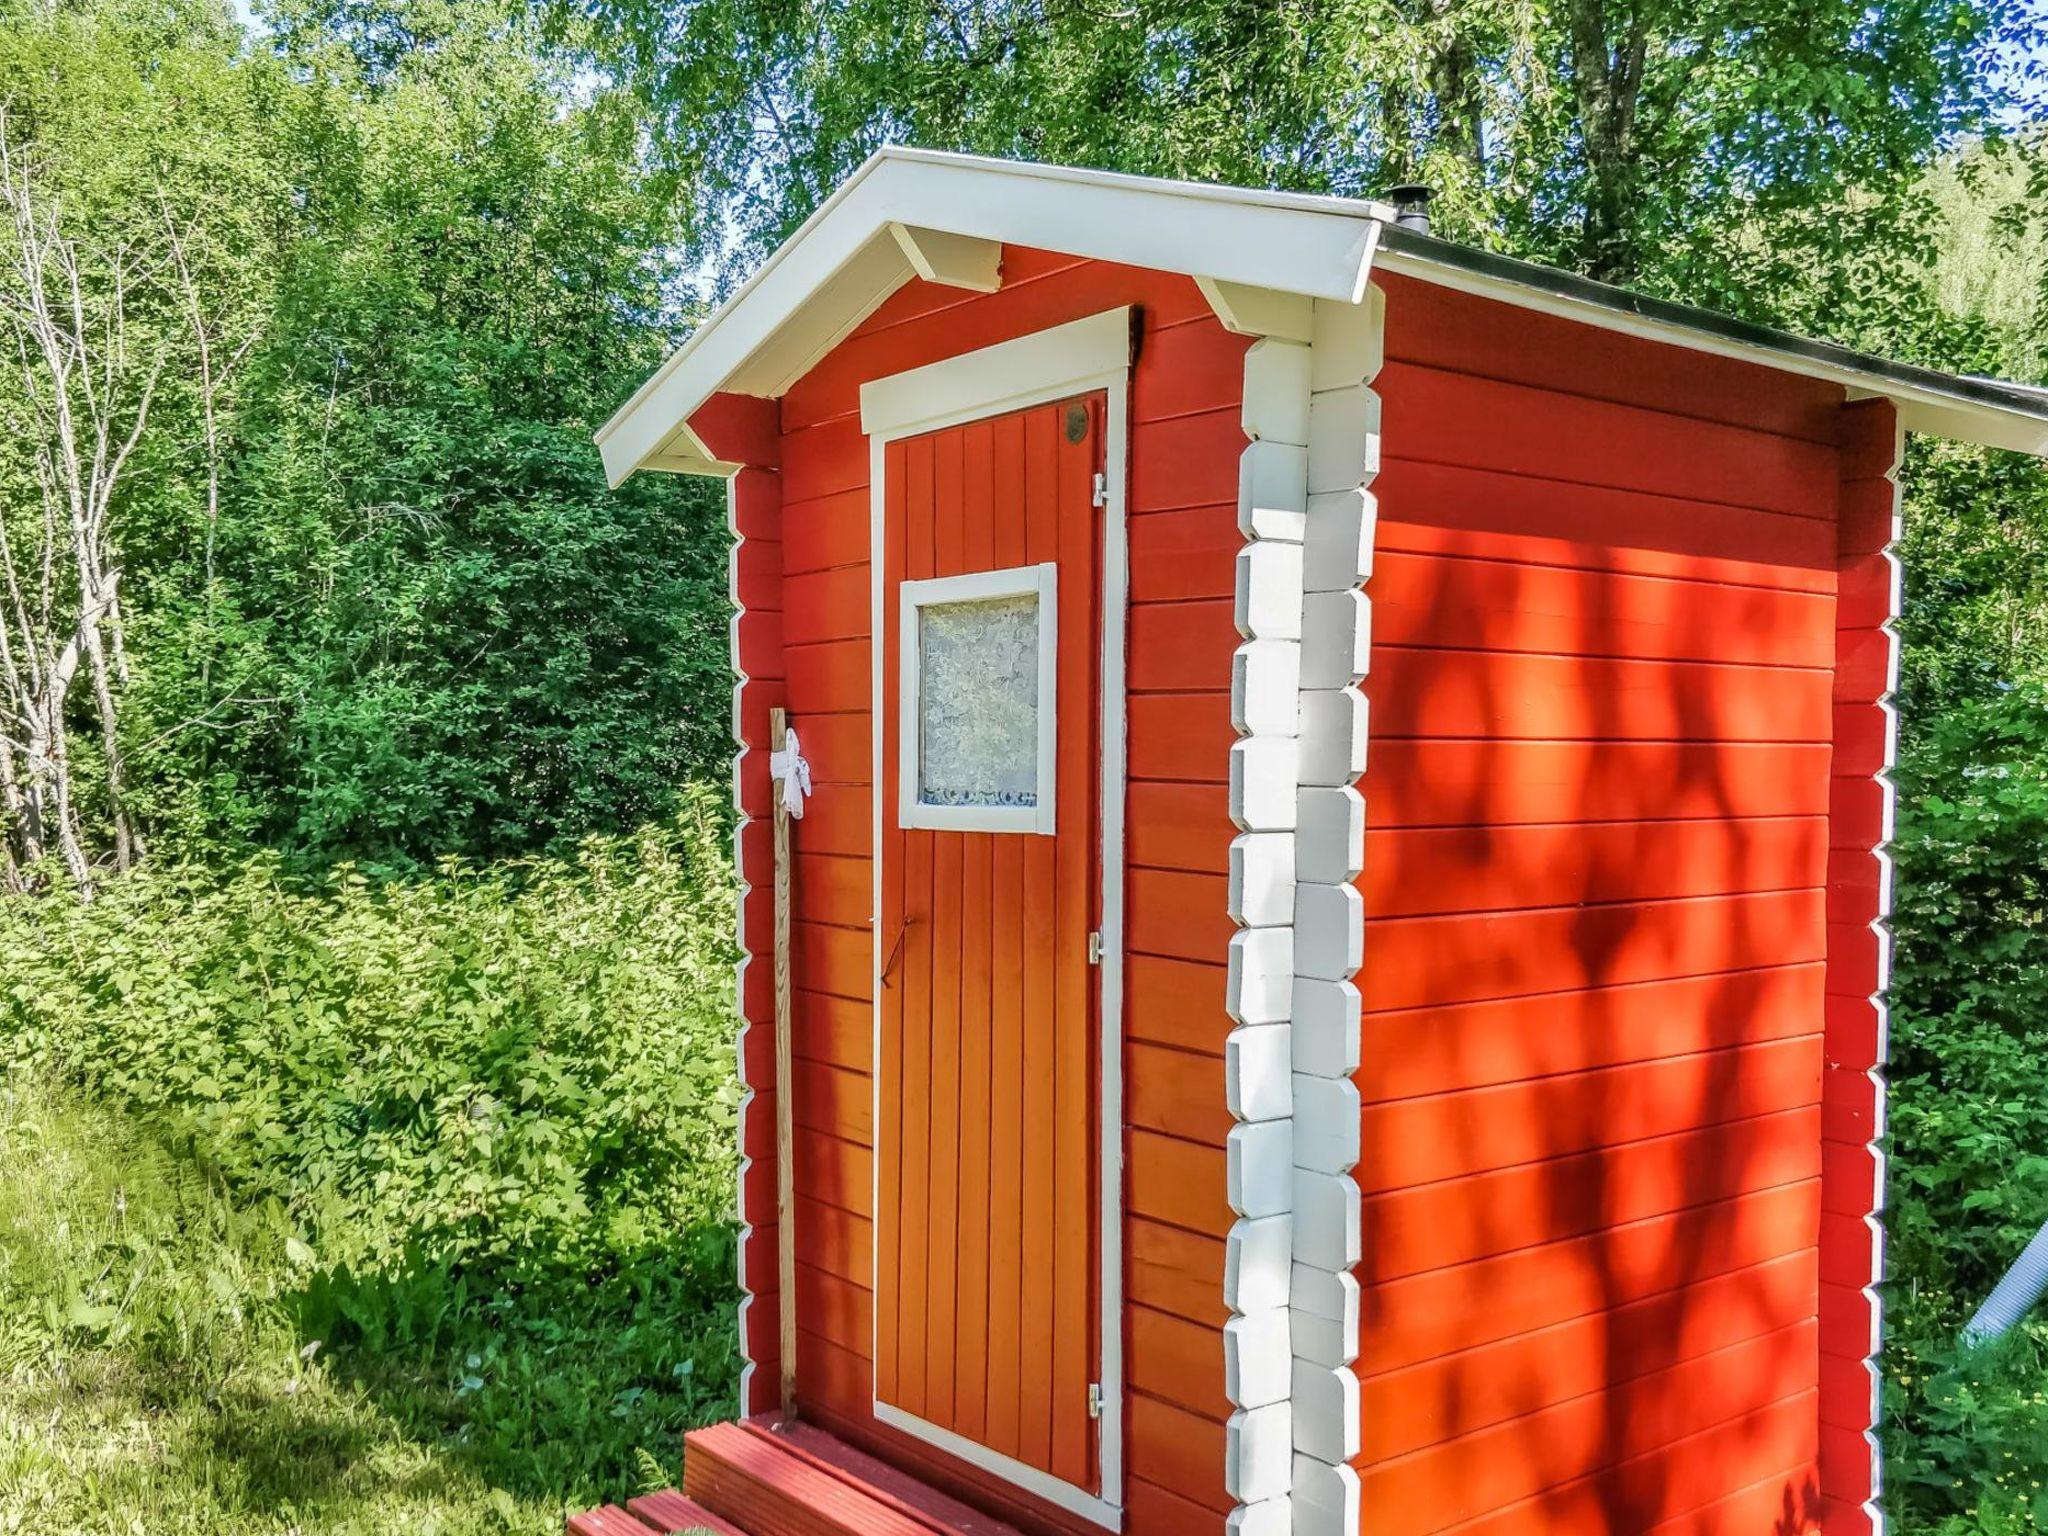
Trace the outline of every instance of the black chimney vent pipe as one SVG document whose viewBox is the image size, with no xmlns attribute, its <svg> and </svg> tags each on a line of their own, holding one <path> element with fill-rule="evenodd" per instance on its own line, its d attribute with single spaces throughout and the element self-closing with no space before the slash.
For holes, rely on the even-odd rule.
<svg viewBox="0 0 2048 1536">
<path fill-rule="evenodd" d="M 1435 195 L 1435 188 L 1420 184 L 1402 184 L 1389 189 L 1387 197 L 1396 209 L 1396 222 L 1399 227 L 1423 234 L 1430 234 L 1430 216 L 1427 207 Z"/>
</svg>

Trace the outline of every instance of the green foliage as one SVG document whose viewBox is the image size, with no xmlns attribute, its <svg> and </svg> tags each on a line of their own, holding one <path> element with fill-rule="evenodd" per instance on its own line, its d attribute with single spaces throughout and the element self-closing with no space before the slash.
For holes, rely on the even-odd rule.
<svg viewBox="0 0 2048 1536">
<path fill-rule="evenodd" d="M 681 830 L 588 844 L 574 863 L 501 864 L 485 872 L 448 862 L 432 880 L 376 882 L 345 867 L 310 889 L 287 882 L 268 858 L 227 874 L 164 866 L 110 888 L 89 910 L 29 898 L 0 902 L 0 953 L 10 958 L 0 1005 L 0 1050 L 13 1066 L 38 1065 L 147 1117 L 175 1142 L 192 1145 L 235 1186 L 288 1194 L 293 1213 L 320 1227 L 331 1211 L 403 1213 L 385 1228 L 349 1224 L 351 1246 L 321 1243 L 324 1262 L 410 1266 L 488 1262 L 514 1272 L 579 1273 L 674 1243 L 725 1208 L 731 1167 L 726 1148 L 734 1104 L 728 1041 L 732 893 L 708 793 L 698 792 Z"/>
<path fill-rule="evenodd" d="M 2041 1387 L 2048 1321 L 2033 1319 L 2000 1347 L 1966 1352 L 1956 1341 L 1963 1325 L 2048 1213 L 2048 875 L 2040 851 L 2048 845 L 2048 691 L 2030 685 L 1950 708 L 1930 721 L 1901 762 L 1893 1022 L 1890 1265 L 1897 1279 L 1889 1306 L 1887 1350 L 1893 1428 L 1886 1439 L 1893 1503 L 1907 1529 L 1950 1532 L 2034 1530 L 2048 1512 L 2048 1404 Z"/>
<path fill-rule="evenodd" d="M 1247 184 L 1365 194 L 1417 178 L 1443 189 L 1443 227 L 1462 237 L 1644 284 L 1673 296 L 1765 313 L 1816 264 L 1911 251 L 1909 193 L 1934 151 L 1964 135 L 1999 134 L 2008 114 L 2035 100 L 2027 73 L 2004 66 L 2040 43 L 2044 18 L 2028 0 L 1842 0 L 1797 5 L 1379 0 L 1156 0 L 1110 8 L 1011 0 L 951 0 L 911 9 L 883 0 L 551 0 L 554 12 L 602 17 L 626 66 L 663 111 L 663 145 L 696 197 L 696 231 L 758 257 L 873 148 L 890 141 Z M 1593 109 L 1624 74 L 1629 102 L 1610 133 Z"/>
<path fill-rule="evenodd" d="M 1892 1127 L 1901 1154 L 1893 1178 L 1916 1195 L 1894 1218 L 1893 1233 L 1899 1263 L 1927 1289 L 1979 1299 L 2048 1212 L 2048 873 L 2040 854 L 2048 842 L 2048 694 L 2032 687 L 1947 711 L 1924 735 L 1897 771 L 1902 807 L 1895 855 L 1898 870 L 1894 1079 L 1900 1089 Z"/>
<path fill-rule="evenodd" d="M 732 1381 L 731 883 L 718 819 L 700 790 L 677 825 L 586 845 L 575 859 L 471 869 L 449 862 L 431 880 L 375 882 L 345 867 L 315 885 L 288 881 L 268 858 L 226 873 L 159 865 L 109 887 L 90 909 L 31 897 L 0 899 L 0 1052 L 9 1081 L 89 1094 L 97 1124 L 119 1127 L 137 1190 L 129 1202 L 178 1206 L 145 1241 L 105 1235 L 82 1248 L 44 1212 L 17 1218 L 0 1269 L 0 1366 L 27 1405 L 101 1369 L 126 1382 L 115 1397 L 168 1395 L 182 1406 L 244 1392 L 251 1436 L 287 1434 L 270 1399 L 310 1373 L 347 1431 L 414 1448 L 433 1441 L 478 1479 L 553 1510 L 635 1490 L 647 1450 L 672 1467 L 677 1430 L 729 1412 Z M 14 1167 L 0 1199 L 92 1203 L 105 1191 L 37 1189 L 34 1170 Z M 270 1471 L 237 1465 L 233 1478 L 268 1477 L 266 1499 L 297 1504 L 324 1484 L 294 1481 L 287 1459 Z"/>
<path fill-rule="evenodd" d="M 132 1117 L 79 1099 L 43 1076 L 15 1074 L 0 1093 L 0 1530 L 193 1536 L 382 1536 L 397 1530 L 453 1536 L 557 1536 L 565 1511 L 675 1480 L 677 1430 L 727 1411 L 729 1337 L 721 1321 L 703 1318 L 704 1297 L 668 1283 L 568 1294 L 513 1292 L 494 1304 L 469 1296 L 440 1307 L 435 1342 L 367 1344 L 303 1331 L 300 1299 L 309 1288 L 302 1228 L 279 1198 L 234 1189 L 188 1154 L 169 1150 Z M 380 1301 L 364 1281 L 363 1306 L 398 1311 L 417 1302 Z"/>
<path fill-rule="evenodd" d="M 652 477 L 608 490 L 589 434 L 663 355 L 675 306 L 674 209 L 639 152 L 648 124 L 631 97 L 505 11 L 473 4 L 412 6 L 402 50 L 366 60 L 319 6 L 285 7 L 274 52 L 244 51 L 220 0 L 113 0 L 79 7 L 0 6 L 0 97 L 55 171 L 85 238 L 102 246 L 176 225 L 191 269 L 196 311 L 161 266 L 137 297 L 137 326 L 173 357 L 119 510 L 131 682 L 122 695 L 122 733 L 139 815 L 154 846 L 191 857 L 268 845 L 303 863 L 344 857 L 389 866 L 570 848 L 579 837 L 668 815 L 678 786 L 724 757 L 725 597 L 723 504 L 717 486 Z M 32 507 L 26 445 L 0 445 L 0 508 Z M 22 384 L 0 369 L 0 395 Z"/>
</svg>

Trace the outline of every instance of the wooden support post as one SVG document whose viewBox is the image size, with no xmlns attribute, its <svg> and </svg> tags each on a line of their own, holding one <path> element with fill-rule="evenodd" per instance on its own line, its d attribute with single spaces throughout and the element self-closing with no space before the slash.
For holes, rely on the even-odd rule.
<svg viewBox="0 0 2048 1536">
<path fill-rule="evenodd" d="M 781 777 L 773 778 L 775 1056 L 780 1405 L 784 1420 L 796 1417 L 796 1316 L 794 1184 L 793 1067 L 791 957 L 792 870 L 789 819 Z M 771 751 L 781 753 L 787 747 L 787 714 L 780 707 L 770 710 Z"/>
</svg>

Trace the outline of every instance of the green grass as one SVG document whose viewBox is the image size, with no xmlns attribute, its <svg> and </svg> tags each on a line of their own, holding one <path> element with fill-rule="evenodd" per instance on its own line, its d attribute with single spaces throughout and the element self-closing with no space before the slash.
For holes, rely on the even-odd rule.
<svg viewBox="0 0 2048 1536">
<path fill-rule="evenodd" d="M 722 1359 L 731 1346 L 713 1318 L 622 1318 L 618 1299 L 496 1295 L 481 1303 L 444 1297 L 431 1325 L 370 1348 L 357 1331 L 334 1345 L 305 1333 L 309 1265 L 277 1201 L 245 1201 L 122 1115 L 36 1082 L 0 1091 L 0 1531 L 327 1536 L 360 1533 L 557 1532 L 566 1509 L 675 1480 L 681 1428 L 725 1411 Z M 661 1351 L 634 1329 L 686 1341 L 663 1384 L 648 1380 L 647 1362 Z M 699 1369 L 717 1384 L 699 1391 Z"/>
</svg>

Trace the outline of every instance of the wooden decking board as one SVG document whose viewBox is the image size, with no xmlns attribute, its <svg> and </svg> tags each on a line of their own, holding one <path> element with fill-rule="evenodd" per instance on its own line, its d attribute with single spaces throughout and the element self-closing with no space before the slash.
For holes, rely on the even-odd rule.
<svg viewBox="0 0 2048 1536">
<path fill-rule="evenodd" d="M 627 1510 L 647 1527 L 657 1532 L 670 1533 L 709 1531 L 718 1536 L 747 1536 L 738 1527 L 719 1517 L 674 1489 L 665 1489 L 628 1501 Z"/>
<path fill-rule="evenodd" d="M 632 1499 L 624 1510 L 611 1504 L 569 1517 L 566 1536 L 648 1536 L 648 1532 L 710 1532 L 717 1536 L 1020 1536 L 1014 1529 L 811 1426 L 794 1425 L 771 1429 L 762 1424 L 733 1422 L 713 1426 L 686 1436 L 685 1490 L 667 1489 Z"/>
<path fill-rule="evenodd" d="M 645 1536 L 650 1528 L 634 1516 L 616 1506 L 607 1505 L 569 1517 L 566 1528 L 568 1536 Z"/>
</svg>

